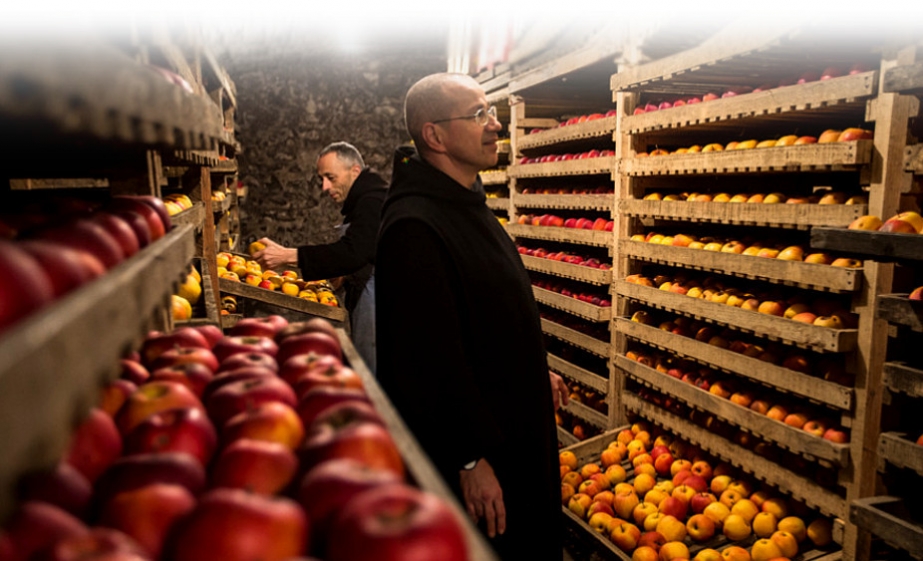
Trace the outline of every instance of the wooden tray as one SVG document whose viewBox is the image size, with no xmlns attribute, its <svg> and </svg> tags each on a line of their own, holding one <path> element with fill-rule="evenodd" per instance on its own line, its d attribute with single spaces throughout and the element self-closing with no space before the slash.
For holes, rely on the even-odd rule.
<svg viewBox="0 0 923 561">
<path fill-rule="evenodd" d="M 588 387 L 603 395 L 607 395 L 609 391 L 609 386 L 608 371 L 603 376 L 570 363 L 565 360 L 548 352 L 547 358 L 549 368 L 557 373 Z"/>
<path fill-rule="evenodd" d="M 514 206 L 518 208 L 576 209 L 610 211 L 615 207 L 615 194 L 609 194 L 531 194 L 524 194 L 514 193 L 512 197 Z"/>
<path fill-rule="evenodd" d="M 747 255 L 708 251 L 620 239 L 618 243 L 618 255 L 650 262 L 682 266 L 689 269 L 710 271 L 750 279 L 764 280 L 795 287 L 838 292 L 853 292 L 861 287 L 862 270 L 858 269 L 759 257 Z"/>
<path fill-rule="evenodd" d="M 511 164 L 507 169 L 507 176 L 513 178 L 548 177 L 559 176 L 592 175 L 611 175 L 615 169 L 616 161 L 615 157 L 598 157 L 575 160 L 526 164 Z"/>
<path fill-rule="evenodd" d="M 587 139 L 598 138 L 612 139 L 612 134 L 616 129 L 617 118 L 613 116 L 582 123 L 552 128 L 536 133 L 520 135 L 517 146 L 520 151 Z"/>
<path fill-rule="evenodd" d="M 809 229 L 818 226 L 831 226 L 840 227 L 867 213 L 867 205 L 776 204 L 756 203 L 729 203 L 624 199 L 619 201 L 619 212 L 630 216 L 649 217 L 667 220 L 680 220 L 690 222 L 696 222 Z"/>
<path fill-rule="evenodd" d="M 586 266 L 574 264 L 521 254 L 522 261 L 525 267 L 530 270 L 567 278 L 598 285 L 607 285 L 611 284 L 612 274 L 612 270 L 603 270 Z"/>
<path fill-rule="evenodd" d="M 194 231 L 191 225 L 180 225 L 98 279 L 79 288 L 27 318 L 0 337 L 0 440 L 3 444 L 4 461 L 0 462 L 0 518 L 5 517 L 15 505 L 14 486 L 16 477 L 32 469 L 46 468 L 59 460 L 78 419 L 82 419 L 97 402 L 100 383 L 118 376 L 120 359 L 143 338 L 157 309 L 168 310 L 170 297 L 195 253 Z"/>
<path fill-rule="evenodd" d="M 221 293 L 231 294 L 243 297 L 311 315 L 325 318 L 333 321 L 346 322 L 347 316 L 346 308 L 329 306 L 306 300 L 302 298 L 290 296 L 279 292 L 252 286 L 245 283 L 221 278 L 219 282 L 219 289 Z"/>
<path fill-rule="evenodd" d="M 845 411 L 851 410 L 854 399 L 854 390 L 842 385 L 775 365 L 725 349 L 633 321 L 627 318 L 615 318 L 615 330 L 628 337 L 634 338 L 654 346 L 692 359 L 704 365 L 709 366 L 751 379 L 783 391 L 803 396 L 814 401 Z"/>
<path fill-rule="evenodd" d="M 911 300 L 904 294 L 892 294 L 888 295 L 878 295 L 877 318 L 885 320 L 893 324 L 903 325 L 917 332 L 923 332 L 923 301 Z"/>
<path fill-rule="evenodd" d="M 912 470 L 923 476 L 923 446 L 915 444 L 915 439 L 904 433 L 892 432 L 882 432 L 879 437 L 878 445 L 879 463 L 879 471 L 886 471 L 887 463 L 898 467 Z"/>
<path fill-rule="evenodd" d="M 564 326 L 550 320 L 542 318 L 541 321 L 543 332 L 596 355 L 608 359 L 610 354 L 610 346 L 608 342 L 599 340 L 594 337 Z"/>
<path fill-rule="evenodd" d="M 923 234 L 893 233 L 863 230 L 853 230 L 843 227 L 835 228 L 823 227 L 811 229 L 811 246 L 820 249 L 827 249 L 850 254 L 857 258 L 882 262 L 916 262 L 923 261 Z"/>
<path fill-rule="evenodd" d="M 758 479 L 785 491 L 797 499 L 829 516 L 846 519 L 847 513 L 847 505 L 845 499 L 801 475 L 788 470 L 778 464 L 728 441 L 709 431 L 643 400 L 631 393 L 623 393 L 622 401 L 626 408 L 651 421 L 672 433 L 678 435 L 737 467 Z"/>
<path fill-rule="evenodd" d="M 858 333 L 857 329 L 831 329 L 797 322 L 787 319 L 716 303 L 618 280 L 613 283 L 613 293 L 644 303 L 650 306 L 675 311 L 699 319 L 711 321 L 743 332 L 750 333 L 772 340 L 784 341 L 801 347 L 830 352 L 848 352 L 856 348 Z"/>
<path fill-rule="evenodd" d="M 912 367 L 904 363 L 898 362 L 886 362 L 883 366 L 883 371 L 882 382 L 890 391 L 903 393 L 911 397 L 918 398 L 923 397 L 923 370 Z"/>
<path fill-rule="evenodd" d="M 591 321 L 600 322 L 607 322 L 611 319 L 612 307 L 606 307 L 596 306 L 579 300 L 575 298 L 564 296 L 560 294 L 533 286 L 533 293 L 536 301 L 560 310 L 564 311 Z"/>
<path fill-rule="evenodd" d="M 890 496 L 877 496 L 859 499 L 852 502 L 850 506 L 850 521 L 857 526 L 880 538 L 892 546 L 905 551 L 915 558 L 923 558 L 923 527 L 920 523 L 909 518 L 907 508 L 902 499 Z"/>
<path fill-rule="evenodd" d="M 614 242 L 614 233 L 605 231 L 545 226 L 534 226 L 510 223 L 505 227 L 510 236 L 578 244 L 602 247 L 611 247 Z"/>
</svg>

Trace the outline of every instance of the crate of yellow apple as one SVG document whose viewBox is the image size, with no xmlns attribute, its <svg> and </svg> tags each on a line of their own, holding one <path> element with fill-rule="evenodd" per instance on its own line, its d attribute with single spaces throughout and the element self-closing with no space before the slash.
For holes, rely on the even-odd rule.
<svg viewBox="0 0 923 561">
<path fill-rule="evenodd" d="M 832 539 L 833 521 L 771 487 L 758 487 L 755 481 L 692 445 L 640 420 L 631 425 L 615 429 L 559 451 L 562 507 L 568 519 L 585 531 L 599 547 L 626 561 L 668 561 L 679 558 L 697 561 L 779 561 L 786 559 L 820 560 L 839 549 Z"/>
</svg>

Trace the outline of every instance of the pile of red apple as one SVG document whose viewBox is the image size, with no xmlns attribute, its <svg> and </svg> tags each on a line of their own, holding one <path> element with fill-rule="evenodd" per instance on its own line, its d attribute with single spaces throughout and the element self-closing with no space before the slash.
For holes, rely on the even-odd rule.
<svg viewBox="0 0 923 561">
<path fill-rule="evenodd" d="M 534 158 L 524 157 L 519 160 L 519 165 L 529 164 L 588 159 L 606 157 L 611 157 L 615 156 L 615 151 L 610 149 L 598 150 L 597 148 L 580 153 L 550 154 Z"/>
<path fill-rule="evenodd" d="M 543 248 L 528 248 L 521 245 L 517 245 L 517 249 L 520 254 L 557 261 L 604 270 L 608 270 L 612 267 L 596 258 L 577 255 L 562 251 L 558 252 L 549 252 Z"/>
<path fill-rule="evenodd" d="M 0 332 L 73 290 L 95 279 L 164 235 L 171 227 L 171 220 L 162 200 L 152 196 L 115 196 L 106 204 L 72 201 L 61 202 L 59 209 L 28 211 L 0 218 L 0 268 L 5 272 L 0 277 Z"/>
<path fill-rule="evenodd" d="M 560 122 L 558 127 L 570 126 L 600 119 L 617 116 L 617 109 L 611 109 L 604 113 L 594 113 L 577 116 L 569 118 Z M 541 128 L 534 128 L 529 131 L 529 134 L 534 134 L 542 132 L 546 130 Z"/>
<path fill-rule="evenodd" d="M 676 98 L 671 101 L 662 101 L 658 103 L 647 102 L 644 106 L 637 106 L 632 113 L 636 115 L 649 112 L 705 102 L 718 99 L 734 97 L 749 93 L 756 93 L 782 87 L 826 80 L 844 75 L 843 69 L 835 66 L 825 67 L 821 73 L 806 71 L 796 78 L 788 78 L 781 80 L 776 84 L 764 84 L 754 88 L 747 86 L 740 86 L 724 90 L 720 95 L 714 92 L 709 92 L 701 96 L 694 96 L 686 98 Z M 849 68 L 845 74 L 852 75 L 869 71 L 867 66 L 857 62 Z"/>
<path fill-rule="evenodd" d="M 604 296 L 583 292 L 575 292 L 558 282 L 550 280 L 537 279 L 533 279 L 532 284 L 536 287 L 555 292 L 564 296 L 571 297 L 595 306 L 604 307 L 611 307 L 611 300 Z"/>
<path fill-rule="evenodd" d="M 880 217 L 873 215 L 867 215 L 857 218 L 848 225 L 848 229 L 879 231 L 891 233 L 915 233 L 919 234 L 923 233 L 923 218 L 917 211 L 902 211 L 890 217 L 883 222 Z"/>
<path fill-rule="evenodd" d="M 733 196 L 725 192 L 721 192 L 714 194 L 708 193 L 690 192 L 672 193 L 665 195 L 655 191 L 645 195 L 642 200 L 654 200 L 677 201 L 704 202 L 756 203 L 775 204 L 819 204 L 823 205 L 832 204 L 868 204 L 867 197 L 863 195 L 848 196 L 844 193 L 839 191 L 831 191 L 805 196 L 800 195 L 788 196 L 781 192 L 761 193 L 738 193 Z"/>
<path fill-rule="evenodd" d="M 729 464 L 718 461 L 678 438 L 650 428 L 643 420 L 613 432 L 613 439 L 595 460 L 582 465 L 573 450 L 560 451 L 562 505 L 588 524 L 589 530 L 602 534 L 635 561 L 666 561 L 691 558 L 695 561 L 765 561 L 794 557 L 807 545 L 823 548 L 832 542 L 832 523 L 828 518 L 814 515 L 802 502 L 787 499 L 769 487 L 757 489 L 752 480 L 738 476 Z M 719 550 L 709 547 L 721 535 L 728 539 Z M 749 547 L 742 546 L 756 538 Z"/>
<path fill-rule="evenodd" d="M 835 257 L 825 252 L 815 252 L 806 254 L 803 245 L 768 244 L 758 241 L 742 241 L 738 239 L 709 236 L 698 237 L 691 234 L 664 235 L 651 231 L 646 234 L 635 234 L 630 237 L 631 241 L 643 242 L 669 246 L 745 255 L 789 261 L 799 261 L 807 263 L 822 264 L 838 267 L 857 268 L 862 266 L 862 261 L 855 258 Z"/>
<path fill-rule="evenodd" d="M 715 142 L 702 145 L 696 144 L 691 146 L 678 148 L 672 151 L 657 147 L 649 152 L 644 151 L 636 153 L 635 157 L 642 157 L 714 152 L 794 146 L 840 142 L 846 142 L 874 138 L 871 130 L 855 127 L 849 127 L 844 129 L 826 129 L 817 136 L 792 134 L 783 136 L 777 139 L 749 139 L 741 141 L 730 141 L 725 145 Z"/>
<path fill-rule="evenodd" d="M 614 227 L 614 221 L 603 218 L 602 217 L 594 219 L 584 217 L 576 218 L 569 218 L 565 219 L 559 216 L 551 214 L 533 215 L 535 214 L 522 214 L 517 218 L 517 223 L 524 225 L 557 227 L 603 231 L 612 231 Z"/>
<path fill-rule="evenodd" d="M 443 559 L 467 559 L 465 536 L 452 510 L 439 498 L 407 483 L 404 463 L 391 435 L 364 390 L 361 376 L 343 363 L 339 340 L 329 321 L 318 319 L 290 324 L 280 316 L 241 319 L 225 336 L 216 326 L 182 327 L 170 333 L 151 332 L 137 352 L 121 361 L 121 377 L 103 387 L 100 403 L 75 431 L 63 459 L 52 470 L 27 474 L 20 489 L 20 503 L 0 535 L 0 558 L 24 561 L 28 559 L 70 560 L 275 561 L 313 556 L 331 561 L 358 559 L 409 559 L 400 553 L 421 548 Z"/>
</svg>

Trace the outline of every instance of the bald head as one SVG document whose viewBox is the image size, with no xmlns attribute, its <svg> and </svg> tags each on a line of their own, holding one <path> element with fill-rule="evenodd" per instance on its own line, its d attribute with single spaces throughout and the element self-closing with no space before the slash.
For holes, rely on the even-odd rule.
<svg viewBox="0 0 923 561">
<path fill-rule="evenodd" d="M 427 76 L 415 83 L 409 90 L 405 99 L 404 110 L 406 127 L 418 150 L 425 150 L 426 146 L 422 138 L 422 130 L 425 123 L 448 118 L 452 116 L 453 111 L 457 110 L 463 99 L 463 92 L 473 89 L 481 90 L 481 86 L 476 80 L 464 74 L 456 73 L 440 73 Z"/>
</svg>

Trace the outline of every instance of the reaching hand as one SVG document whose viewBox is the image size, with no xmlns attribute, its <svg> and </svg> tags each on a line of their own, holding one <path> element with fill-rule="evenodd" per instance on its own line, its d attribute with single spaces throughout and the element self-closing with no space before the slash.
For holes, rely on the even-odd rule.
<svg viewBox="0 0 923 561">
<path fill-rule="evenodd" d="M 485 519 L 488 536 L 494 537 L 498 534 L 504 534 L 506 527 L 506 514 L 502 490 L 492 468 L 486 459 L 481 458 L 473 469 L 460 471 L 460 483 L 466 509 L 469 515 L 476 525 L 481 518 Z"/>
<path fill-rule="evenodd" d="M 561 376 L 553 372 L 549 372 L 554 408 L 555 412 L 563 405 L 567 405 L 569 401 L 569 391 L 566 384 Z"/>
<path fill-rule="evenodd" d="M 253 255 L 253 258 L 258 261 L 264 270 L 273 270 L 280 273 L 280 269 L 286 266 L 297 264 L 297 249 L 284 247 L 266 237 L 259 239 L 259 242 L 267 246 Z"/>
</svg>

